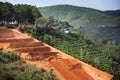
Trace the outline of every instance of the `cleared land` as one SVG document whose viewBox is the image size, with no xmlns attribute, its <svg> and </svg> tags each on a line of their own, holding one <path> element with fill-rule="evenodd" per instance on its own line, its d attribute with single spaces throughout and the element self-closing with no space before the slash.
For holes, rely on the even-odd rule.
<svg viewBox="0 0 120 80">
<path fill-rule="evenodd" d="M 71 56 L 68 55 L 63 52 L 56 49 L 48 45 L 33 38 L 28 36 L 25 34 L 23 34 L 16 30 L 8 29 L 0 29 L 0 48 L 2 48 L 4 52 L 5 51 L 15 51 L 20 53 L 21 55 L 20 57 L 24 59 L 27 63 L 35 64 L 37 68 L 38 67 L 42 67 L 48 71 L 50 71 L 52 68 L 55 75 L 62 80 L 110 80 L 112 79 L 112 75 L 109 74 L 95 68 L 83 62 L 76 59 Z"/>
</svg>

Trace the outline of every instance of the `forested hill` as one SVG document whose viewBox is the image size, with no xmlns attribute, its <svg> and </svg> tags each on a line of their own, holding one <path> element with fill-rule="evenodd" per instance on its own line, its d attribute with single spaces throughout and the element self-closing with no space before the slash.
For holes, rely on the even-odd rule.
<svg viewBox="0 0 120 80">
<path fill-rule="evenodd" d="M 104 11 L 104 13 L 110 16 L 120 16 L 120 10 L 107 10 L 109 11 Z"/>
<path fill-rule="evenodd" d="M 89 8 L 81 7 L 74 6 L 70 5 L 55 5 L 57 6 L 41 7 L 39 9 L 40 11 L 43 16 L 43 17 L 47 17 L 52 16 L 56 19 L 63 21 L 67 21 L 68 22 L 73 26 L 75 27 L 73 28 L 88 27 L 86 26 L 93 27 L 101 27 L 105 26 L 103 27 L 107 26 L 120 25 L 120 22 L 118 22 L 120 18 L 119 16 L 115 17 L 110 15 L 119 15 L 119 10 L 117 11 L 105 11 L 107 12 L 102 11 Z"/>
<path fill-rule="evenodd" d="M 54 16 L 54 18 L 61 20 L 70 20 L 85 19 L 95 19 L 99 17 L 106 17 L 108 16 L 101 11 L 93 9 L 81 7 L 74 6 L 68 5 L 56 5 L 58 6 L 53 6 L 47 7 L 39 8 L 41 13 L 42 13 L 44 17 Z"/>
<path fill-rule="evenodd" d="M 43 16 L 44 17 L 48 17 L 52 16 L 56 19 L 63 21 L 67 21 L 68 22 L 74 27 L 74 31 L 76 30 L 80 30 L 86 37 L 92 40 L 97 40 L 104 39 L 110 41 L 114 41 L 118 43 L 120 43 L 120 16 L 112 16 L 115 15 L 119 15 L 119 10 L 117 11 L 110 11 L 106 12 L 98 10 L 82 7 L 73 6 L 69 5 L 55 5 L 57 6 L 52 6 L 39 8 L 40 11 Z"/>
</svg>

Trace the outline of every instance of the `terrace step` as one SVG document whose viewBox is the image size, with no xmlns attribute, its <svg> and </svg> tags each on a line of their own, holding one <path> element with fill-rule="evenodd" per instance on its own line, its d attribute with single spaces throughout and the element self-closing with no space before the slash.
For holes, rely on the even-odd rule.
<svg viewBox="0 0 120 80">
<path fill-rule="evenodd" d="M 33 39 L 31 38 L 19 37 L 16 37 L 12 38 L 0 38 L 0 43 L 13 42 L 23 42 L 26 41 L 24 42 L 29 41 L 33 41 Z"/>
<path fill-rule="evenodd" d="M 14 48 L 13 51 L 19 52 L 23 53 L 21 52 L 26 53 L 32 52 L 30 53 L 35 52 L 43 52 L 50 51 L 50 48 L 45 46 L 40 46 L 38 47 L 30 47 L 18 48 Z"/>
<path fill-rule="evenodd" d="M 0 38 L 9 38 L 14 37 L 13 32 L 12 30 L 6 29 L 0 29 Z"/>
<path fill-rule="evenodd" d="M 34 53 L 29 53 L 28 56 L 29 56 L 28 59 L 31 60 L 35 60 L 33 61 L 38 60 L 48 60 L 52 57 L 53 57 L 57 56 L 55 55 L 59 53 L 57 52 L 41 52 L 37 53 L 33 52 Z"/>
<path fill-rule="evenodd" d="M 58 52 L 47 51 L 45 52 L 30 52 L 29 54 L 33 55 L 36 54 L 40 54 L 44 55 L 49 54 L 58 54 Z"/>
<path fill-rule="evenodd" d="M 45 56 L 45 58 L 52 56 L 56 56 L 55 55 L 59 53 L 57 52 L 53 52 L 48 51 L 44 52 L 33 52 L 28 54 L 32 56 L 36 55 L 40 55 Z"/>
<path fill-rule="evenodd" d="M 15 42 L 10 44 L 9 47 L 10 48 L 17 48 L 30 47 L 34 47 L 43 46 L 45 45 L 41 42 L 35 42 L 32 41 L 28 42 Z"/>
</svg>

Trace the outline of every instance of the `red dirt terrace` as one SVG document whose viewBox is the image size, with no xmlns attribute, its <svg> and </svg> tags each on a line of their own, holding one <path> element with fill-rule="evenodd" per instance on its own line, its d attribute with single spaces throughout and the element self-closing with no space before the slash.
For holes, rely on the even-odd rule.
<svg viewBox="0 0 120 80">
<path fill-rule="evenodd" d="M 41 67 L 49 71 L 52 69 L 53 69 L 53 73 L 61 80 L 110 80 L 112 79 L 112 75 L 109 74 L 93 67 L 92 66 L 85 63 L 76 59 L 73 57 L 64 53 L 64 52 L 58 50 L 46 44 L 31 37 L 26 35 L 27 34 L 20 33 L 19 31 L 12 29 L 0 29 L 0 48 L 2 48 L 4 52 L 5 51 L 15 51 L 20 53 L 21 55 L 20 57 L 24 59 L 27 63 L 35 64 L 36 66 L 40 68 Z"/>
</svg>

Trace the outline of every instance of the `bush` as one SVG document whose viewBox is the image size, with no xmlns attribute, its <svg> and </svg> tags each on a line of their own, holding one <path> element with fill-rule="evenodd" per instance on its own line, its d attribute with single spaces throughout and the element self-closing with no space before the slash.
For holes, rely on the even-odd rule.
<svg viewBox="0 0 120 80">
<path fill-rule="evenodd" d="M 18 53 L 10 52 L 0 52 L 0 61 L 4 63 L 7 63 L 16 61 L 20 59 L 20 57 L 16 54 Z"/>
<path fill-rule="evenodd" d="M 57 80 L 57 79 L 53 74 L 52 72 L 48 73 L 43 69 L 38 69 L 34 67 L 36 66 L 29 64 L 27 64 L 21 59 L 20 58 L 16 53 L 12 52 L 4 52 L 0 51 L 0 80 Z"/>
</svg>

